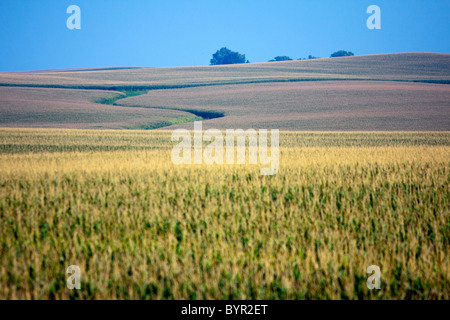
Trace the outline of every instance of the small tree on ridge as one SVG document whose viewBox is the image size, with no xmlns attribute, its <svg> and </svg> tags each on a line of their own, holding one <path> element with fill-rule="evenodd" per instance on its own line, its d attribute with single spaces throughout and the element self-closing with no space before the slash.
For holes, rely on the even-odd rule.
<svg viewBox="0 0 450 320">
<path fill-rule="evenodd" d="M 339 50 L 339 51 L 332 53 L 330 57 L 339 57 L 350 56 L 354 56 L 354 53 L 350 51 Z"/>
<path fill-rule="evenodd" d="M 218 50 L 214 55 L 213 53 L 213 57 L 210 61 L 210 64 L 213 65 L 234 64 L 242 63 L 246 63 L 246 59 L 245 54 L 241 54 L 237 52 L 233 52 L 225 47 Z"/>
</svg>

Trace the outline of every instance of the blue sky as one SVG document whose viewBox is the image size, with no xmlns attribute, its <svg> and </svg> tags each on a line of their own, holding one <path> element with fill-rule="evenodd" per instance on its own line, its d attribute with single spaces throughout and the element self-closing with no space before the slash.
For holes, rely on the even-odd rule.
<svg viewBox="0 0 450 320">
<path fill-rule="evenodd" d="M 158 67 L 208 65 L 213 53 L 224 46 L 244 54 L 252 62 L 263 62 L 279 55 L 286 55 L 296 59 L 309 56 L 328 57 L 331 53 L 340 49 L 352 50 L 356 55 L 399 52 L 441 52 L 450 53 L 450 1 L 446 0 L 288 0 L 229 0 L 225 1 L 207 0 L 32 0 L 1 0 L 0 5 L 0 71 L 11 71 L 116 66 L 135 66 Z M 367 7 L 374 4 L 381 8 L 381 30 L 370 30 L 366 27 Z M 69 30 L 65 24 L 70 15 L 65 12 L 69 5 L 78 5 L 81 9 L 81 30 Z"/>
</svg>

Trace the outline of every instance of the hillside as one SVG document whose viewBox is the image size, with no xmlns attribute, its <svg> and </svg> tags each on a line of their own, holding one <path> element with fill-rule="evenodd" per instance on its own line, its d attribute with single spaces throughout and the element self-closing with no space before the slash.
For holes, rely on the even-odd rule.
<svg viewBox="0 0 450 320">
<path fill-rule="evenodd" d="M 202 110 L 213 111 L 224 114 L 224 117 L 205 121 L 203 127 L 224 129 L 231 128 L 259 128 L 293 130 L 349 130 L 366 131 L 381 130 L 385 131 L 394 130 L 409 131 L 450 130 L 450 85 L 377 81 L 313 81 L 315 82 L 271 83 L 217 86 L 164 90 L 152 90 L 147 94 L 124 99 L 119 102 L 123 105 L 153 107 L 157 110 L 164 108 L 171 110 L 197 111 Z M 180 124 L 173 127 L 193 127 L 186 124 Z"/>
<path fill-rule="evenodd" d="M 205 127 L 230 128 L 264 127 L 293 130 L 450 130 L 450 58 L 450 54 L 418 53 L 406 53 L 309 60 L 237 65 L 172 68 L 106 68 L 6 73 L 0 73 L 0 126 L 18 127 L 99 128 L 144 128 L 149 129 L 174 125 L 178 127 L 199 117 L 207 119 L 219 116 L 223 117 L 205 121 Z M 136 90 L 142 90 L 143 95 L 116 100 L 124 92 L 128 94 Z M 94 103 L 100 101 L 115 105 Z M 212 116 L 203 116 L 213 110 Z"/>
<path fill-rule="evenodd" d="M 388 54 L 307 60 L 235 65 L 191 67 L 163 68 L 102 68 L 30 72 L 0 73 L 0 84 L 40 85 L 38 86 L 97 87 L 106 88 L 114 86 L 123 87 L 140 86 L 147 87 L 182 86 L 206 84 L 235 83 L 258 81 L 306 80 L 317 79 L 360 79 L 373 80 L 450 81 L 450 54 L 422 53 L 405 53 L 403 54 Z"/>
<path fill-rule="evenodd" d="M 123 96 L 120 92 L 114 92 L 94 90 L 82 90 L 46 88 L 0 87 L 0 126 L 4 127 L 39 128 L 61 128 L 84 129 L 122 129 L 127 128 L 131 129 L 160 127 L 166 125 L 170 125 L 174 119 L 192 119 L 192 114 L 183 111 L 163 110 L 154 110 L 142 108 L 125 108 L 117 106 L 94 103 L 97 99 L 104 99 Z"/>
</svg>

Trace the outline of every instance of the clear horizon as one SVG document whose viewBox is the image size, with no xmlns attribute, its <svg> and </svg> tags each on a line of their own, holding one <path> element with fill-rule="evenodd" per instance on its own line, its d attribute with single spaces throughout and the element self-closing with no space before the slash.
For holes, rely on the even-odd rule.
<svg viewBox="0 0 450 320">
<path fill-rule="evenodd" d="M 266 62 L 276 56 L 288 56 L 293 59 L 305 58 L 309 55 L 325 58 L 337 50 L 350 50 L 356 55 L 413 52 L 450 53 L 450 44 L 448 40 L 450 2 L 443 0 L 430 1 L 416 0 L 398 2 L 388 1 L 335 1 L 327 0 L 315 1 L 230 1 L 226 2 L 201 0 L 185 1 L 122 1 L 52 0 L 33 2 L 22 0 L 0 2 L 0 27 L 2 31 L 0 71 L 23 71 L 107 67 L 175 67 L 206 66 L 215 51 L 223 47 L 245 54 L 250 62 Z M 381 30 L 369 30 L 365 24 L 369 16 L 366 11 L 373 3 L 381 8 Z M 70 5 L 78 5 L 81 10 L 81 30 L 69 30 L 66 25 L 69 15 L 65 12 Z"/>
</svg>

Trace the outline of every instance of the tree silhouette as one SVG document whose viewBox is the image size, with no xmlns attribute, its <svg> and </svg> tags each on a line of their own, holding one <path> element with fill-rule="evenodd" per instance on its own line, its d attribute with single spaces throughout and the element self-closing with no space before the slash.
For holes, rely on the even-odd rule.
<svg viewBox="0 0 450 320">
<path fill-rule="evenodd" d="M 245 54 L 241 54 L 237 52 L 233 52 L 225 47 L 218 50 L 214 55 L 213 53 L 213 57 L 210 61 L 210 64 L 213 65 L 234 64 L 243 63 L 248 63 L 248 60 L 246 60 Z"/>
<path fill-rule="evenodd" d="M 340 50 L 336 52 L 335 52 L 332 54 L 331 55 L 332 58 L 335 57 L 353 56 L 354 56 L 353 52 L 349 51 Z"/>
<path fill-rule="evenodd" d="M 268 61 L 270 62 L 281 61 L 288 61 L 293 60 L 290 57 L 286 56 L 278 56 L 276 57 L 273 59 Z"/>
</svg>

